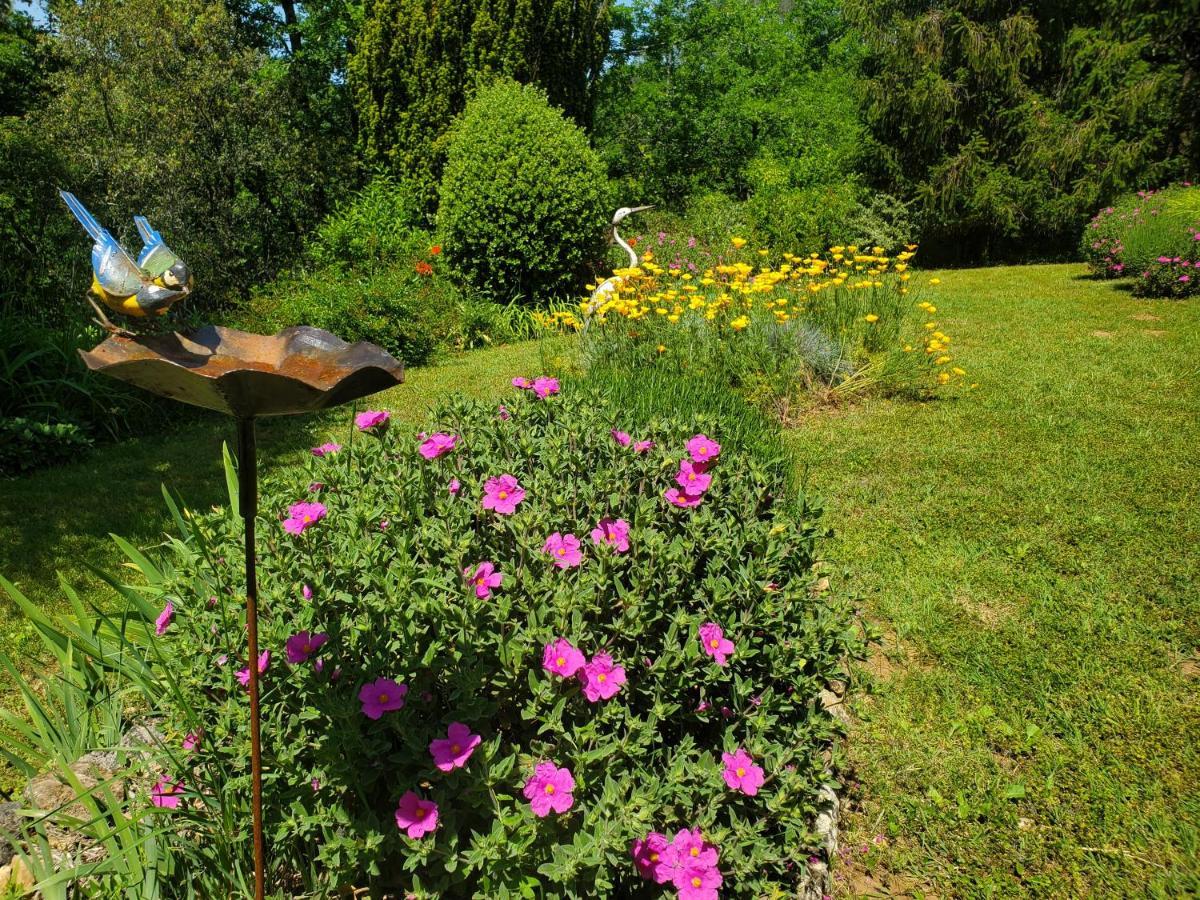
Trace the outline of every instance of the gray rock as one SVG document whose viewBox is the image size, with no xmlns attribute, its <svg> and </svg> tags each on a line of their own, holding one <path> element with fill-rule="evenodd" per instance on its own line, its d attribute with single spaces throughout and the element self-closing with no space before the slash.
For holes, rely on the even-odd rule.
<svg viewBox="0 0 1200 900">
<path fill-rule="evenodd" d="M 36 777 L 25 786 L 25 798 L 29 807 L 49 815 L 46 825 L 47 838 L 53 849 L 70 850 L 88 842 L 88 838 L 65 822 L 68 818 L 88 823 L 95 817 L 87 806 L 78 800 L 80 794 L 72 784 L 55 772 L 47 772 Z M 115 777 L 116 753 L 97 751 L 85 755 L 69 766 L 84 793 L 102 783 L 117 800 L 125 797 L 125 782 Z"/>
<path fill-rule="evenodd" d="M 13 858 L 13 848 L 9 841 L 19 833 L 25 820 L 19 813 L 21 805 L 15 802 L 0 803 L 0 866 L 7 866 Z"/>
</svg>

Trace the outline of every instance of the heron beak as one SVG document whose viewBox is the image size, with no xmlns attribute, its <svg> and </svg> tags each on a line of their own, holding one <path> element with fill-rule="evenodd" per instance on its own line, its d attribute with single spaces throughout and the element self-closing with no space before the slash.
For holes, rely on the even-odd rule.
<svg viewBox="0 0 1200 900">
<path fill-rule="evenodd" d="M 653 209 L 656 206 L 652 205 L 647 205 L 643 206 L 635 207 L 630 209 L 630 213 L 636 213 Z"/>
</svg>

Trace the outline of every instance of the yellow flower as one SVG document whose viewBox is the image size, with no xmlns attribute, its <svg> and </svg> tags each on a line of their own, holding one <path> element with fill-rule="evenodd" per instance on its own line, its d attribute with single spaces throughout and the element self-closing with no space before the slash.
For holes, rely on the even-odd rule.
<svg viewBox="0 0 1200 900">
<path fill-rule="evenodd" d="M 764 257 L 767 256 L 769 251 L 766 249 L 760 249 L 757 251 L 759 255 Z"/>
<path fill-rule="evenodd" d="M 936 286 L 940 284 L 941 282 L 939 278 L 931 278 L 929 281 L 930 285 Z"/>
<path fill-rule="evenodd" d="M 657 352 L 661 354 L 661 353 L 665 353 L 667 349 L 665 345 L 659 344 L 657 347 Z"/>
<path fill-rule="evenodd" d="M 949 382 L 950 378 L 949 373 L 944 372 L 940 372 L 937 377 L 938 383 L 943 385 Z"/>
<path fill-rule="evenodd" d="M 746 239 L 739 237 L 733 237 L 731 240 L 732 245 L 737 249 L 741 249 L 747 243 Z"/>
<path fill-rule="evenodd" d="M 935 360 L 935 364 L 940 366 L 945 364 L 951 361 L 951 357 L 948 355 L 942 355 Z"/>
<path fill-rule="evenodd" d="M 913 347 L 909 344 L 905 344 L 903 347 L 903 352 L 908 353 L 913 351 Z"/>
<path fill-rule="evenodd" d="M 965 376 L 966 372 L 962 369 L 958 367 L 954 367 L 952 370 L 953 374 L 960 376 Z"/>
<path fill-rule="evenodd" d="M 736 331 L 740 331 L 746 328 L 751 323 L 747 316 L 743 315 L 733 319 L 730 323 L 730 327 Z"/>
<path fill-rule="evenodd" d="M 878 321 L 879 317 L 875 314 L 871 313 L 872 314 L 868 314 L 864 317 L 866 322 L 870 323 L 874 323 Z"/>
</svg>

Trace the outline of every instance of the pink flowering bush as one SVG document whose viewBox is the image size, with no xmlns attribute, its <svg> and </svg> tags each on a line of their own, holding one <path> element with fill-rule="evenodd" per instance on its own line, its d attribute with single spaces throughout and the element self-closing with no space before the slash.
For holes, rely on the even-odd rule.
<svg viewBox="0 0 1200 900">
<path fill-rule="evenodd" d="M 435 412 L 422 430 L 382 418 L 330 456 L 308 456 L 302 469 L 264 472 L 258 526 L 265 818 L 270 882 L 294 896 L 335 896 L 360 887 L 375 896 L 739 897 L 792 896 L 814 849 L 810 828 L 834 725 L 816 699 L 856 644 L 845 609 L 812 595 L 819 512 L 788 485 L 785 466 L 747 451 L 720 422 L 638 419 L 566 383 L 556 392 L 514 388 L 502 419 L 493 404 L 457 402 Z M 166 737 L 147 788 L 127 801 L 163 825 L 158 852 L 172 854 L 168 896 L 238 894 L 249 867 L 249 740 L 240 520 L 227 509 L 183 514 L 160 569 L 139 556 L 148 583 L 127 594 L 129 639 L 152 650 L 137 678 L 167 687 L 154 694 L 153 713 Z M 155 620 L 170 603 L 171 626 L 155 636 Z"/>
</svg>

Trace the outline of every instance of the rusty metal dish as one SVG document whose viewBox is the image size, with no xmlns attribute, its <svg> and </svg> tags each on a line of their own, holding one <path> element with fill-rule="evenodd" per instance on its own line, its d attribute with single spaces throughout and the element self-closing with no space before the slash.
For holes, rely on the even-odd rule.
<svg viewBox="0 0 1200 900">
<path fill-rule="evenodd" d="M 218 326 L 207 326 L 191 333 L 144 336 L 113 335 L 90 351 L 79 351 L 88 367 L 158 395 L 245 419 L 302 413 L 336 406 L 403 383 L 403 364 L 372 343 L 349 344 L 329 332 L 305 326 L 290 327 L 273 336 L 256 335 Z"/>
</svg>

